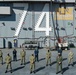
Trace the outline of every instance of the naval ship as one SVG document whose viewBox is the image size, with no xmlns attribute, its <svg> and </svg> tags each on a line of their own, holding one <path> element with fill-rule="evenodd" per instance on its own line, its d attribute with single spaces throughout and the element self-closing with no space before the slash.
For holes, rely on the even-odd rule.
<svg viewBox="0 0 76 75">
<path fill-rule="evenodd" d="M 69 43 L 73 43 L 76 46 L 76 15 L 76 0 L 0 0 L 0 48 L 9 48 L 20 47 L 25 44 L 31 44 L 29 43 L 36 44 L 35 46 L 44 47 L 54 47 L 56 44 L 57 41 L 60 44 L 66 44 L 67 47 Z"/>
</svg>

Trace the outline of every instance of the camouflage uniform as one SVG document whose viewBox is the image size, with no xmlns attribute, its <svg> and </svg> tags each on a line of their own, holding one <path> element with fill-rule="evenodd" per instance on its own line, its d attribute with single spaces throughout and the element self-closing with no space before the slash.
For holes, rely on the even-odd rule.
<svg viewBox="0 0 76 75">
<path fill-rule="evenodd" d="M 33 54 L 30 56 L 30 73 L 32 73 L 34 69 L 35 70 L 35 58 Z M 35 71 L 34 71 L 35 72 Z"/>
<path fill-rule="evenodd" d="M 48 66 L 49 61 L 51 66 L 51 52 L 48 50 L 46 54 L 46 66 Z"/>
</svg>

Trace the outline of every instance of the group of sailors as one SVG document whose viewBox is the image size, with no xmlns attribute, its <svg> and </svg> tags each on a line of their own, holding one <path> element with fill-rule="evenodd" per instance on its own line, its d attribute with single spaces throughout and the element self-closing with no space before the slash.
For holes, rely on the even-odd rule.
<svg viewBox="0 0 76 75">
<path fill-rule="evenodd" d="M 34 62 L 39 62 L 39 50 L 37 47 L 34 51 L 33 55 L 32 53 L 29 59 L 30 63 L 30 74 L 34 72 L 35 73 L 36 73 L 35 70 L 35 65 L 36 63 Z M 58 74 L 59 70 L 59 66 L 60 68 L 61 74 L 63 74 L 62 65 L 63 59 L 62 55 L 62 51 L 58 50 L 58 54 L 56 58 L 57 65 L 56 66 L 56 74 Z M 12 73 L 12 65 L 11 61 L 12 63 L 12 58 L 10 54 L 8 53 L 6 57 L 5 56 L 6 68 L 5 74 L 6 73 L 8 72 L 8 68 L 10 68 L 10 72 Z M 51 52 L 49 48 L 46 53 L 46 66 L 50 65 L 51 67 L 52 63 L 51 59 L 52 55 L 52 50 Z M 27 55 L 26 50 L 22 49 L 20 52 L 20 55 L 21 59 L 20 57 L 21 61 L 21 65 L 27 65 L 25 64 L 26 62 L 26 53 Z M 70 65 L 74 66 L 73 64 L 74 60 L 73 62 L 74 54 L 71 49 L 70 51 L 69 49 L 68 60 L 68 68 Z M 13 61 L 17 61 L 17 51 L 15 48 L 13 51 Z M 3 66 L 3 53 L 1 49 L 0 51 L 0 61 Z"/>
</svg>

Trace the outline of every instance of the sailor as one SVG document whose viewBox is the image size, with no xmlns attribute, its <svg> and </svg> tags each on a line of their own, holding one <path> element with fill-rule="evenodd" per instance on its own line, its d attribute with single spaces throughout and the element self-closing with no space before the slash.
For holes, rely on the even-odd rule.
<svg viewBox="0 0 76 75">
<path fill-rule="evenodd" d="M 58 46 L 58 50 L 57 50 L 59 54 L 60 52 L 60 55 L 62 55 L 62 51 L 61 47 Z"/>
<path fill-rule="evenodd" d="M 47 67 L 49 62 L 51 67 L 51 52 L 48 50 L 46 54 L 46 65 Z"/>
<path fill-rule="evenodd" d="M 34 72 L 35 74 L 35 58 L 33 53 L 30 57 L 30 73 Z"/>
<path fill-rule="evenodd" d="M 74 65 L 73 64 L 74 54 L 70 49 L 70 51 L 68 55 L 68 66 L 72 65 L 73 67 Z"/>
<path fill-rule="evenodd" d="M 38 47 L 37 47 L 34 52 L 35 57 L 35 61 L 36 61 L 40 60 L 38 59 L 39 55 L 39 52 Z"/>
<path fill-rule="evenodd" d="M 25 61 L 26 51 L 24 49 L 20 52 L 21 60 L 21 65 L 23 65 L 24 64 L 25 66 Z"/>
<path fill-rule="evenodd" d="M 10 55 L 8 54 L 10 53 L 8 53 L 5 59 L 6 65 L 6 69 L 5 73 L 7 73 L 8 67 L 10 68 L 10 72 L 12 73 L 12 69 L 11 60 L 12 60 Z"/>
<path fill-rule="evenodd" d="M 17 61 L 17 52 L 15 48 L 13 51 L 13 61 Z"/>
<path fill-rule="evenodd" d="M 57 63 L 56 75 L 57 73 L 58 75 L 59 68 L 60 66 L 61 75 L 63 73 L 62 70 L 62 56 L 59 52 L 58 55 L 56 59 Z"/>
</svg>

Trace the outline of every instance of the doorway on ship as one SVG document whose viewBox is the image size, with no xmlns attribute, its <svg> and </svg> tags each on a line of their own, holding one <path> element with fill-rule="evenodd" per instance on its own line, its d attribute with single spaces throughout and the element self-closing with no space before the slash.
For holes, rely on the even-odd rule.
<svg viewBox="0 0 76 75">
<path fill-rule="evenodd" d="M 3 40 L 3 48 L 6 48 L 6 41 L 4 37 Z"/>
</svg>

